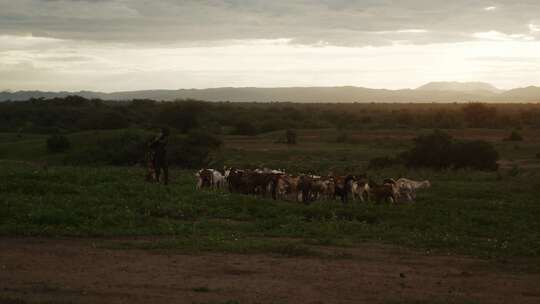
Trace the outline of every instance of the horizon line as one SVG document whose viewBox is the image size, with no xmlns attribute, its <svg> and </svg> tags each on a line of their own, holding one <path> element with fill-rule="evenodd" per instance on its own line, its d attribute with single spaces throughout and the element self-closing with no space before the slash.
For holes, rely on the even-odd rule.
<svg viewBox="0 0 540 304">
<path fill-rule="evenodd" d="M 83 89 L 73 90 L 52 90 L 30 89 L 19 89 L 15 90 L 11 89 L 4 89 L 0 91 L 0 93 L 6 93 L 29 92 L 33 91 L 47 93 L 74 93 L 87 92 L 111 94 L 116 93 L 131 92 L 154 91 L 168 91 L 191 90 L 231 89 L 285 89 L 300 88 L 304 89 L 315 88 L 355 88 L 377 90 L 399 91 L 402 90 L 416 90 L 428 84 L 439 83 L 444 83 L 449 84 L 453 83 L 462 84 L 488 84 L 500 92 L 489 91 L 495 94 L 498 94 L 507 91 L 518 89 L 533 87 L 540 87 L 540 85 L 535 85 L 533 84 L 515 87 L 508 89 L 501 89 L 487 82 L 477 81 L 431 81 L 419 86 L 415 88 L 407 87 L 395 89 L 385 88 L 377 88 L 353 85 L 342 85 L 320 86 L 225 86 L 196 88 L 164 88 L 142 89 L 123 90 L 113 91 L 107 91 Z M 467 90 L 437 89 L 431 91 L 444 91 L 467 92 L 473 92 L 478 90 Z"/>
</svg>

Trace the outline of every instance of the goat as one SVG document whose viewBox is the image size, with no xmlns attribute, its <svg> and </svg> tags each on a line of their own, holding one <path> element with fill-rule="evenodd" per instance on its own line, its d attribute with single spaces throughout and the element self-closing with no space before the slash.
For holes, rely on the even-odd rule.
<svg viewBox="0 0 540 304">
<path fill-rule="evenodd" d="M 382 201 L 380 200 L 386 201 L 390 201 L 388 202 L 395 203 L 397 200 L 396 191 L 396 187 L 390 183 L 386 183 L 382 185 L 378 185 L 377 183 L 370 179 L 369 183 L 369 187 L 370 197 L 373 197 L 378 204 Z"/>
</svg>

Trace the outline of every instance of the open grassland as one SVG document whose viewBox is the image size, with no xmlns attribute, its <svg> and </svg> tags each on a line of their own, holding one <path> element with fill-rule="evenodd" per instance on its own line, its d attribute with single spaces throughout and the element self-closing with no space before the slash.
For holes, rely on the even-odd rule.
<svg viewBox="0 0 540 304">
<path fill-rule="evenodd" d="M 398 167 L 381 170 L 365 170 L 369 159 L 380 156 L 394 155 L 410 147 L 412 137 L 430 130 L 371 130 L 349 131 L 347 142 L 335 142 L 340 130 L 299 130 L 299 144 L 290 146 L 276 143 L 283 134 L 279 132 L 265 134 L 254 137 L 227 136 L 220 156 L 222 164 L 250 167 L 284 168 L 291 172 L 312 172 L 322 174 L 330 172 L 366 172 L 374 179 L 403 176 L 419 179 L 429 179 L 434 187 L 421 193 L 415 204 L 397 206 L 355 203 L 344 206 L 336 201 L 315 203 L 309 206 L 223 192 L 195 191 L 193 171 L 172 171 L 173 183 L 168 187 L 144 183 L 144 169 L 137 167 L 84 167 L 60 166 L 67 159 L 72 158 L 85 148 L 123 132 L 134 132 L 134 130 L 82 132 L 68 135 L 72 147 L 66 153 L 50 154 L 46 152 L 45 135 L 0 134 L 0 193 L 0 233 L 4 235 L 77 236 L 167 236 L 161 240 L 136 246 L 194 250 L 257 251 L 308 251 L 302 246 L 309 244 L 351 246 L 367 240 L 483 256 L 538 256 L 540 252 L 540 159 L 535 158 L 536 151 L 540 151 L 539 130 L 522 131 L 525 141 L 515 142 L 502 141 L 508 132 L 501 130 L 470 129 L 448 131 L 459 139 L 481 138 L 492 141 L 501 155 L 503 169 L 498 172 L 414 170 Z"/>
<path fill-rule="evenodd" d="M 279 252 L 292 255 L 311 254 L 305 244 L 351 246 L 367 241 L 375 241 L 439 251 L 489 257 L 527 256 L 536 257 L 540 256 L 540 183 L 534 170 L 523 176 L 505 176 L 501 178 L 494 173 L 465 172 L 415 172 L 433 182 L 433 188 L 420 193 L 417 203 L 398 206 L 356 202 L 345 206 L 337 202 L 318 202 L 308 206 L 296 203 L 276 201 L 224 192 L 195 191 L 193 172 L 173 171 L 173 182 L 169 187 L 144 183 L 142 169 L 106 167 L 96 168 L 64 167 L 51 167 L 46 170 L 34 165 L 8 162 L 2 162 L 0 173 L 1 210 L 0 231 L 1 235 L 50 236 L 167 236 L 157 241 L 139 243 L 127 242 L 123 245 L 150 248 L 176 248 L 191 251 L 206 250 L 240 252 Z"/>
<path fill-rule="evenodd" d="M 411 147 L 411 139 L 430 130 L 369 130 L 349 131 L 345 141 L 337 141 L 341 131 L 329 130 L 299 130 L 298 145 L 288 146 L 278 142 L 283 132 L 268 133 L 257 136 L 226 136 L 216 165 L 283 168 L 290 172 L 338 173 L 345 172 L 366 172 L 375 179 L 404 176 L 417 179 L 429 179 L 433 186 L 420 192 L 416 203 L 397 205 L 354 202 L 344 205 L 337 201 L 322 201 L 307 205 L 217 191 L 196 191 L 194 170 L 172 170 L 170 186 L 144 183 L 145 170 L 139 166 L 69 166 L 69 162 L 92 147 L 123 132 L 145 132 L 140 130 L 96 131 L 68 134 L 72 146 L 67 152 L 51 154 L 46 152 L 46 135 L 0 134 L 0 283 L 0 302 L 5 303 L 215 303 L 299 303 L 304 302 L 349 303 L 537 303 L 540 293 L 537 284 L 540 271 L 540 161 L 536 156 L 540 149 L 538 131 L 522 131 L 525 141 L 515 142 L 502 141 L 509 132 L 498 130 L 449 130 L 457 138 L 480 138 L 493 142 L 502 159 L 500 172 L 412 170 L 404 167 L 366 170 L 370 158 L 397 154 Z"/>
<path fill-rule="evenodd" d="M 266 133 L 255 136 L 238 136 L 232 135 L 222 136 L 224 145 L 216 159 L 215 166 L 266 167 L 287 169 L 292 172 L 311 172 L 325 175 L 330 171 L 343 173 L 364 171 L 370 159 L 383 156 L 394 156 L 412 147 L 412 139 L 419 135 L 431 133 L 432 129 L 396 129 L 382 130 L 378 129 L 352 130 L 320 129 L 322 130 L 298 130 L 298 144 L 290 146 L 279 142 L 284 138 L 284 131 Z M 153 133 L 138 129 L 122 129 L 124 130 L 89 131 L 67 134 L 71 147 L 68 151 L 61 153 L 47 153 L 46 146 L 47 136 L 32 134 L 0 133 L 0 159 L 13 160 L 21 160 L 44 164 L 59 165 L 84 163 L 95 147 L 111 141 L 125 134 L 138 135 L 143 138 L 151 138 Z M 516 168 L 540 168 L 540 129 L 530 129 L 518 131 L 523 135 L 524 141 L 503 141 L 510 134 L 510 130 L 492 129 L 449 129 L 444 131 L 459 139 L 471 140 L 482 139 L 492 143 L 501 156 L 501 165 L 503 169 Z M 172 135 L 171 144 L 179 142 L 182 135 Z M 399 170 L 398 174 L 407 175 L 409 171 Z M 141 157 L 145 151 L 140 151 Z"/>
</svg>

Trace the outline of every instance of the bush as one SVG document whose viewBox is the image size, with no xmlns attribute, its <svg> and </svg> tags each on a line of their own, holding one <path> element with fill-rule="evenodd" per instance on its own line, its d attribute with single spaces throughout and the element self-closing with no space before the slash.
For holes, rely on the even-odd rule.
<svg viewBox="0 0 540 304">
<path fill-rule="evenodd" d="M 500 156 L 491 143 L 483 141 L 473 141 L 455 142 L 451 136 L 440 131 L 436 131 L 429 135 L 420 136 L 414 140 L 415 146 L 410 150 L 401 155 L 406 165 L 413 167 L 425 167 L 437 169 L 454 168 L 466 168 L 482 170 L 496 170 L 498 167 L 497 162 Z"/>
<path fill-rule="evenodd" d="M 115 134 L 106 138 L 102 138 L 86 147 L 86 148 L 75 153 L 68 155 L 65 160 L 66 163 L 75 164 L 92 164 L 115 165 L 133 165 L 144 162 L 145 154 L 148 148 L 147 145 L 147 139 L 142 133 L 134 131 L 125 131 L 119 134 Z"/>
<path fill-rule="evenodd" d="M 504 139 L 506 141 L 522 141 L 523 139 L 523 138 L 515 129 L 509 136 Z"/>
<path fill-rule="evenodd" d="M 215 152 L 217 152 L 222 145 L 222 140 L 207 131 L 201 130 L 191 130 L 184 139 L 170 146 L 169 161 L 172 164 L 177 165 L 183 168 L 198 168 L 206 166 L 211 163 L 216 157 Z"/>
<path fill-rule="evenodd" d="M 476 141 L 470 141 L 458 143 L 455 144 L 453 149 L 454 161 L 454 168 L 468 168 L 482 170 L 498 170 L 497 160 L 499 159 L 499 155 L 493 146 L 493 145 L 485 141 L 478 140 Z"/>
<path fill-rule="evenodd" d="M 429 135 L 423 135 L 414 139 L 415 146 L 409 151 L 405 152 L 401 156 L 405 161 L 406 165 L 413 167 L 428 167 L 438 169 L 444 169 L 452 166 L 452 156 L 453 140 L 451 136 L 443 132 L 437 130 Z"/>
<path fill-rule="evenodd" d="M 51 136 L 47 139 L 47 148 L 48 152 L 53 153 L 58 153 L 66 151 L 70 148 L 70 143 L 67 137 L 63 135 L 56 134 Z"/>
<path fill-rule="evenodd" d="M 185 142 L 187 145 L 196 146 L 202 146 L 207 147 L 210 149 L 215 149 L 219 148 L 222 144 L 221 139 L 217 137 L 210 133 L 203 130 L 193 130 L 188 133 Z"/>
<path fill-rule="evenodd" d="M 68 154 L 64 159 L 65 163 L 78 165 L 83 164 L 116 165 L 120 166 L 127 165 L 134 165 L 144 163 L 150 148 L 148 144 L 150 140 L 148 133 L 136 130 L 129 130 L 121 133 L 116 133 L 88 144 L 86 148 Z M 214 152 L 218 151 L 222 144 L 222 142 L 219 138 L 204 130 L 193 130 L 183 137 L 176 137 L 170 136 L 167 151 L 167 156 L 169 164 L 173 166 L 179 166 L 183 168 L 196 168 L 207 165 L 216 159 Z"/>
</svg>

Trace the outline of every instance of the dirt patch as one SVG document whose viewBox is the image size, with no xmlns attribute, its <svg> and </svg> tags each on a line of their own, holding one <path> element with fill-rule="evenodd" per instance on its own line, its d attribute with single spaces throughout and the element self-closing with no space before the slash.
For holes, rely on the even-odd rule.
<svg viewBox="0 0 540 304">
<path fill-rule="evenodd" d="M 228 303 L 297 303 L 407 303 L 418 300 L 437 301 L 446 303 L 540 303 L 540 274 L 508 270 L 487 261 L 458 256 L 435 256 L 402 248 L 372 244 L 366 244 L 354 249 L 331 248 L 327 250 L 347 251 L 348 259 L 288 258 L 270 255 L 209 254 L 193 255 L 178 254 L 173 251 L 115 250 L 95 247 L 98 240 L 22 238 L 1 238 L 0 243 L 0 301 L 8 299 L 21 299 L 19 303 L 49 301 L 57 303 Z"/>
</svg>

